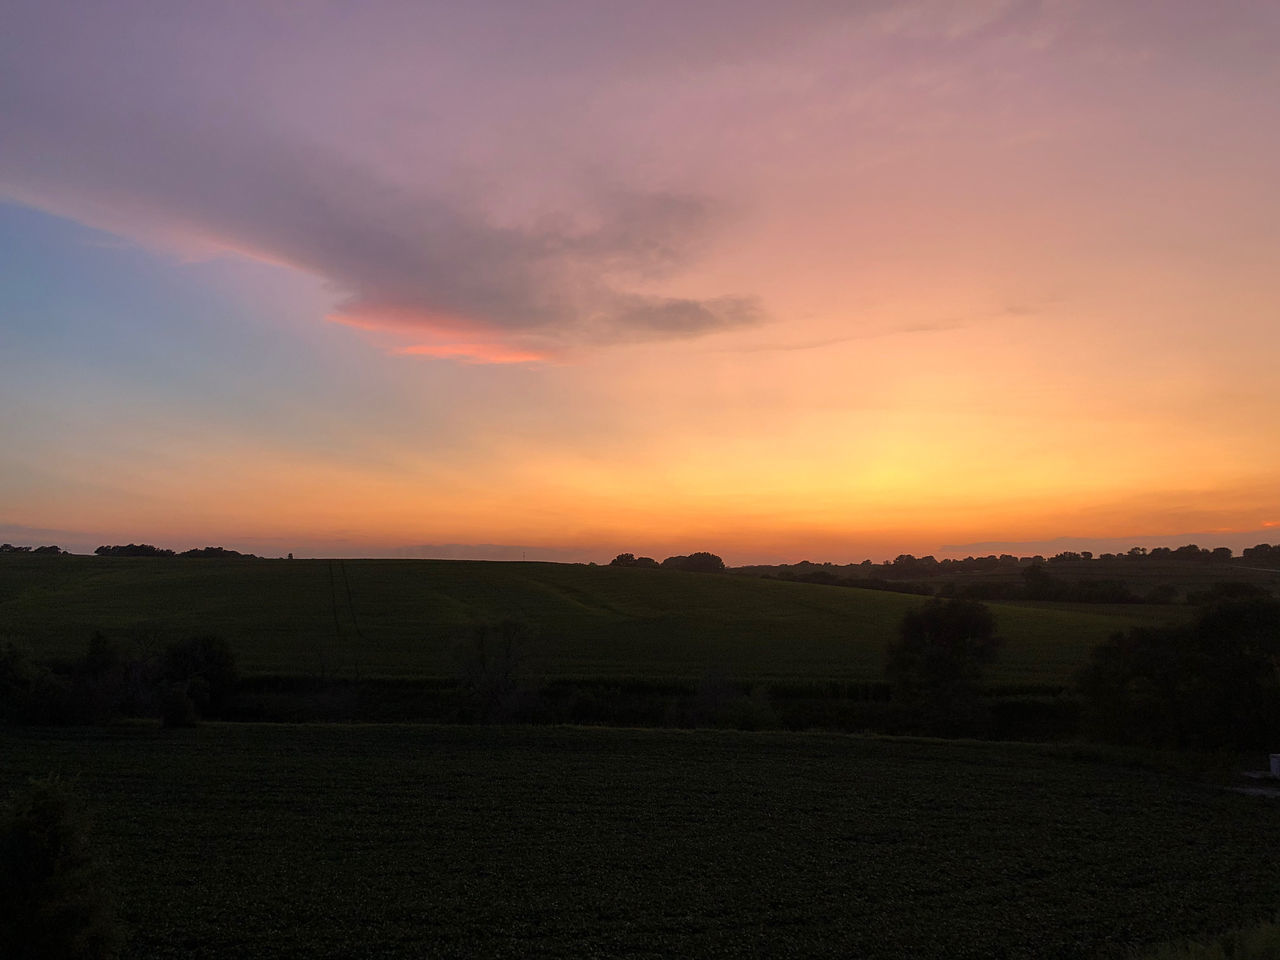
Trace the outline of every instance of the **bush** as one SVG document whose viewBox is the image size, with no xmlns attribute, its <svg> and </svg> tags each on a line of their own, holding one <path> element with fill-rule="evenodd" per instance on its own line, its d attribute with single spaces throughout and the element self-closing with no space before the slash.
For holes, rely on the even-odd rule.
<svg viewBox="0 0 1280 960">
<path fill-rule="evenodd" d="M 99 960 L 116 956 L 123 942 L 123 932 L 116 916 L 104 870 L 92 847 L 83 810 L 69 790 L 56 778 L 29 781 L 0 828 L 0 955 L 13 960 Z"/>
<path fill-rule="evenodd" d="M 171 644 L 163 654 L 160 674 L 162 705 L 167 719 L 170 701 L 176 698 L 172 688 L 181 687 L 200 717 L 220 716 L 238 687 L 239 675 L 233 654 L 225 639 L 213 636 L 199 636 Z"/>
<path fill-rule="evenodd" d="M 1087 729 L 1095 737 L 1112 742 L 1182 749 L 1270 748 L 1280 736 L 1280 602 L 1255 599 L 1222 603 L 1205 610 L 1196 623 L 1188 627 L 1134 628 L 1096 647 L 1077 680 Z"/>
<path fill-rule="evenodd" d="M 981 724 L 984 713 L 980 695 L 984 667 L 994 660 L 1001 642 L 995 634 L 995 620 L 986 605 L 975 601 L 959 599 L 934 599 L 918 609 L 907 613 L 899 626 L 899 636 L 888 644 L 886 651 L 886 677 L 894 700 L 914 707 L 923 729 L 933 733 L 956 735 L 974 733 Z"/>
</svg>

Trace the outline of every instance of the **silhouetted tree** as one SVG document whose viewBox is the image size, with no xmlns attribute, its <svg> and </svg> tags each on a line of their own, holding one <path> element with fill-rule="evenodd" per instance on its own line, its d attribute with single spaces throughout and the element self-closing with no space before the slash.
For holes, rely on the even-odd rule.
<svg viewBox="0 0 1280 960">
<path fill-rule="evenodd" d="M 135 544 L 131 543 L 126 545 L 103 545 L 96 548 L 94 554 L 101 556 L 124 557 L 172 557 L 176 554 L 171 549 L 161 548 L 148 544 Z"/>
<path fill-rule="evenodd" d="M 681 570 L 689 572 L 712 573 L 719 573 L 725 570 L 724 561 L 717 555 L 707 552 L 696 552 L 690 555 L 672 556 L 663 560 L 661 566 L 664 568 Z"/>
<path fill-rule="evenodd" d="M 1035 563 L 1023 570 L 1021 574 L 1024 582 L 1024 594 L 1027 600 L 1051 600 L 1056 598 L 1059 585 L 1057 580 L 1049 574 L 1044 565 Z"/>
<path fill-rule="evenodd" d="M 983 670 L 996 657 L 1001 641 L 996 635 L 994 617 L 983 603 L 962 599 L 935 599 L 904 616 L 897 637 L 887 645 L 885 674 L 895 700 L 916 707 L 927 728 L 936 732 L 957 733 L 969 732 L 981 719 L 980 695 Z"/>
</svg>

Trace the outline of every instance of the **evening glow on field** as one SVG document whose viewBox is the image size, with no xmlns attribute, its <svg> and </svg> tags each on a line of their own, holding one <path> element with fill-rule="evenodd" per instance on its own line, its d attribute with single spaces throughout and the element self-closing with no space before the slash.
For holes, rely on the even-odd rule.
<svg viewBox="0 0 1280 960">
<path fill-rule="evenodd" d="M 84 3 L 4 0 L 0 59 L 0 540 L 90 551 L 98 544 L 219 545 L 266 555 L 438 556 L 606 561 L 620 550 L 657 556 L 711 549 L 733 563 L 1092 550 L 1197 542 L 1206 547 L 1280 541 L 1280 11 L 1273 2 L 1074 3 L 1069 0 L 869 3 L 645 2 Z"/>
</svg>

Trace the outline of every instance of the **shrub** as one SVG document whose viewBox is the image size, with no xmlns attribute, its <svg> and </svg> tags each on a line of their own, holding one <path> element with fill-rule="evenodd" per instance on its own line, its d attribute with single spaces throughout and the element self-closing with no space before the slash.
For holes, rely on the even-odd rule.
<svg viewBox="0 0 1280 960">
<path fill-rule="evenodd" d="M 234 694 L 239 682 L 239 675 L 232 650 L 223 638 L 212 636 L 198 636 L 169 645 L 163 654 L 160 674 L 162 705 L 167 715 L 173 687 L 180 686 L 200 716 L 217 716 L 221 714 Z"/>
<path fill-rule="evenodd" d="M 123 932 L 114 912 L 114 904 L 101 862 L 93 850 L 83 809 L 63 783 L 53 777 L 29 782 L 0 828 L 0 955 L 13 960 L 99 960 L 116 956 L 123 942 Z"/>
<path fill-rule="evenodd" d="M 995 634 L 994 618 L 986 606 L 976 601 L 959 599 L 935 599 L 904 616 L 899 628 L 899 635 L 887 645 L 885 675 L 894 699 L 915 708 L 922 726 L 930 732 L 954 735 L 972 733 L 982 720 L 981 685 L 983 669 L 995 658 L 1001 642 Z"/>
<path fill-rule="evenodd" d="M 1133 628 L 1126 634 L 1117 634 L 1094 650 L 1077 680 L 1088 731 L 1097 738 L 1113 742 L 1174 748 L 1268 748 L 1280 737 L 1280 602 L 1256 599 L 1222 603 L 1205 610 L 1195 624 L 1187 627 Z"/>
</svg>

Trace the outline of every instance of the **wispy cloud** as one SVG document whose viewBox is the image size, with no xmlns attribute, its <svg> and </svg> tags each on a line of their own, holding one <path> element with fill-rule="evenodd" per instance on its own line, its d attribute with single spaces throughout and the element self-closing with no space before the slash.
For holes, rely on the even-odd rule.
<svg viewBox="0 0 1280 960">
<path fill-rule="evenodd" d="M 406 140 L 390 134 L 382 147 L 303 132 L 254 99 L 279 93 L 227 72 L 230 60 L 260 52 L 260 38 L 236 35 L 232 23 L 211 38 L 212 52 L 190 51 L 195 62 L 174 64 L 169 35 L 125 53 L 130 14 L 116 10 L 109 17 L 86 8 L 82 17 L 101 30 L 102 45 L 81 24 L 64 30 L 55 14 L 27 11 L 9 37 L 27 33 L 63 47 L 56 61 L 9 41 L 1 105 L 7 144 L 0 156 L 0 194 L 127 235 L 200 254 L 230 252 L 304 270 L 329 282 L 336 300 L 333 318 L 415 341 L 425 336 L 439 345 L 406 344 L 404 352 L 504 362 L 545 356 L 569 346 L 692 336 L 760 320 L 763 309 L 750 296 L 672 297 L 653 291 L 652 286 L 689 265 L 724 222 L 723 212 L 710 197 L 663 187 L 618 185 L 607 171 L 582 180 L 558 211 L 536 216 L 504 217 L 485 194 L 440 171 L 458 165 L 455 121 L 440 123 L 439 165 L 417 177 L 391 174 Z M 331 123 L 360 125 L 367 118 L 336 113 Z M 465 91 L 447 106 L 456 113 L 468 110 Z M 374 94 L 405 96 L 396 81 Z M 293 50 L 296 56 L 315 59 L 323 50 Z M 216 85 L 202 74 L 205 69 L 223 73 Z M 417 54 L 427 57 L 437 45 L 426 44 Z"/>
</svg>

